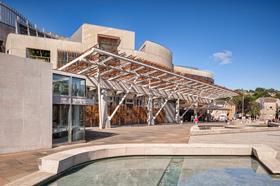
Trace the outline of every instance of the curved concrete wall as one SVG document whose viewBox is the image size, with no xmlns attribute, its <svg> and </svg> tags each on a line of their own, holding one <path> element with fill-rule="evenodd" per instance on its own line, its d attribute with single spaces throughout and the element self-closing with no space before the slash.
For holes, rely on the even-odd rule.
<svg viewBox="0 0 280 186">
<path fill-rule="evenodd" d="M 173 69 L 172 56 L 172 52 L 168 49 L 163 46 L 153 42 L 149 41 L 145 41 L 143 45 L 142 45 L 137 53 L 137 56 L 144 58 L 147 60 L 151 61 L 158 65 L 163 66 L 168 68 Z"/>
<path fill-rule="evenodd" d="M 199 76 L 205 77 L 213 79 L 214 77 L 214 75 L 212 73 L 205 71 L 195 69 L 179 66 L 174 66 L 174 71 L 176 72 L 188 74 Z"/>
</svg>

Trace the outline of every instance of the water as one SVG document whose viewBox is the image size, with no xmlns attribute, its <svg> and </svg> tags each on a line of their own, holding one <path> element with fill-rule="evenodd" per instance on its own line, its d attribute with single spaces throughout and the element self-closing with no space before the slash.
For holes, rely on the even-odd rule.
<svg viewBox="0 0 280 186">
<path fill-rule="evenodd" d="M 229 185 L 250 185 L 254 186 L 275 185 L 280 185 L 280 178 L 269 175 L 263 167 L 254 159 L 250 157 L 222 156 L 135 156 L 131 157 L 125 157 L 106 159 L 93 162 L 77 167 L 63 174 L 59 177 L 54 179 L 48 183 L 41 185 L 60 186 L 87 186 L 91 185 L 126 186 L 132 186 L 137 185 L 150 186 L 195 185 L 193 186 L 202 185 L 210 186 Z"/>
</svg>

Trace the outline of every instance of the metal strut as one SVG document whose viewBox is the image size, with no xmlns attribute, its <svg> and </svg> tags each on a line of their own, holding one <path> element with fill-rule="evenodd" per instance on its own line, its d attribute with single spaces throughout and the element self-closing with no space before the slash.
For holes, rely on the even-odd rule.
<svg viewBox="0 0 280 186">
<path fill-rule="evenodd" d="M 110 125 L 110 123 L 112 119 L 116 113 L 123 102 L 129 93 L 136 81 L 137 81 L 138 77 L 138 76 L 134 79 L 133 83 L 131 83 L 129 88 L 128 88 L 126 92 L 119 103 L 110 116 L 108 116 L 106 123 L 106 125 Z"/>
<path fill-rule="evenodd" d="M 176 86 L 171 94 L 168 95 L 167 99 L 165 99 L 165 101 L 163 105 L 161 107 L 157 112 L 153 118 L 155 120 L 157 116 L 158 116 L 161 111 L 165 106 L 169 100 L 169 99 L 174 93 L 177 89 L 178 87 L 178 85 L 176 85 Z"/>
</svg>

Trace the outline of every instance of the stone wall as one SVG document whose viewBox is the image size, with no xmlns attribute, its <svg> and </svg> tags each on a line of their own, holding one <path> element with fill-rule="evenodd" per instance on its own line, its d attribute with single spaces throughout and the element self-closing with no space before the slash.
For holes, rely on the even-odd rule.
<svg viewBox="0 0 280 186">
<path fill-rule="evenodd" d="M 52 144 L 52 65 L 49 63 L 32 60 L 0 53 L 0 154 L 4 153 L 24 151 L 45 148 L 51 148 Z"/>
</svg>

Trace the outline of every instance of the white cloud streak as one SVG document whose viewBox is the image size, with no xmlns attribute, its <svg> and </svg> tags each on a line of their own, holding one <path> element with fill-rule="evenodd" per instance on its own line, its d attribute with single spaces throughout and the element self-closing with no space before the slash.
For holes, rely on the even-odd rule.
<svg viewBox="0 0 280 186">
<path fill-rule="evenodd" d="M 219 64 L 223 65 L 232 63 L 232 52 L 227 50 L 224 50 L 224 51 L 213 53 L 212 56 L 211 56 L 214 61 L 219 62 Z"/>
</svg>

